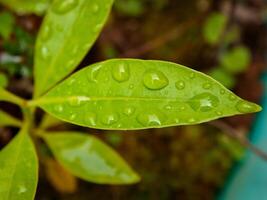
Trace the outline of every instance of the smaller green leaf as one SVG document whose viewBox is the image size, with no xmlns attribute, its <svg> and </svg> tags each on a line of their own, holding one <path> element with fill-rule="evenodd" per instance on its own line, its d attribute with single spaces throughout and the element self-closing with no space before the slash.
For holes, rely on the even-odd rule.
<svg viewBox="0 0 267 200">
<path fill-rule="evenodd" d="M 33 200 L 36 191 L 38 175 L 38 165 L 37 156 L 35 152 L 34 146 L 28 134 L 24 128 L 0 153 L 0 194 L 1 200 Z"/>
<path fill-rule="evenodd" d="M 0 126 L 9 126 L 20 127 L 22 125 L 20 121 L 12 116 L 0 110 Z"/>
<path fill-rule="evenodd" d="M 216 44 L 218 43 L 220 38 L 222 35 L 226 25 L 227 21 L 227 17 L 221 13 L 215 12 L 210 15 L 204 25 L 203 32 L 204 39 L 210 44 Z"/>
<path fill-rule="evenodd" d="M 15 23 L 15 19 L 13 15 L 11 13 L 7 12 L 3 12 L 1 13 L 0 14 L 0 37 L 1 35 L 4 39 L 8 39 L 10 35 L 11 34 Z"/>
<path fill-rule="evenodd" d="M 239 46 L 234 48 L 222 55 L 221 59 L 221 63 L 222 67 L 230 73 L 237 74 L 245 71 L 249 65 L 251 61 L 251 54 L 248 48 L 247 48 L 243 46 Z"/>
<path fill-rule="evenodd" d="M 236 79 L 234 75 L 226 71 L 221 67 L 216 67 L 211 71 L 209 72 L 211 73 L 209 73 L 211 77 L 223 84 L 223 85 L 229 89 L 231 89 L 235 86 L 236 82 Z"/>
<path fill-rule="evenodd" d="M 43 137 L 48 145 L 51 149 L 58 161 L 68 170 L 76 176 L 88 181 L 103 184 L 129 184 L 138 182 L 140 179 L 139 177 L 126 163 L 116 152 L 95 137 L 76 132 L 56 132 L 49 134 L 44 134 Z"/>
</svg>

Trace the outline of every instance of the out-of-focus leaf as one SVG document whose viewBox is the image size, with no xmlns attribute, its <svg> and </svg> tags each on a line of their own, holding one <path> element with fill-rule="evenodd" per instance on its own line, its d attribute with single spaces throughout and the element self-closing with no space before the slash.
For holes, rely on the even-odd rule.
<svg viewBox="0 0 267 200">
<path fill-rule="evenodd" d="M 144 8 L 145 6 L 143 1 L 137 0 L 116 0 L 114 4 L 115 9 L 120 13 L 128 16 L 135 17 L 139 16 L 144 12 Z"/>
<path fill-rule="evenodd" d="M 227 21 L 227 17 L 221 13 L 216 12 L 209 15 L 204 25 L 203 30 L 203 34 L 204 38 L 208 43 L 212 44 L 216 44 L 219 42 L 220 38 L 222 35 L 226 25 Z"/>
<path fill-rule="evenodd" d="M 26 130 L 23 129 L 0 153 L 0 194 L 1 200 L 33 200 L 36 191 L 38 175 L 38 165 L 37 156 L 35 152 L 34 146 Z"/>
<path fill-rule="evenodd" d="M 51 1 L 52 0 L 0 0 L 0 3 L 8 7 L 12 10 L 19 14 L 28 14 L 33 13 L 38 15 L 42 15 L 46 10 L 48 8 Z"/>
<path fill-rule="evenodd" d="M 12 116 L 0 110 L 0 126 L 10 126 L 19 127 L 23 124 L 20 123 L 22 122 Z"/>
<path fill-rule="evenodd" d="M 174 63 L 161 61 L 150 61 L 131 59 L 116 59 L 105 61 L 85 68 L 76 73 L 51 90 L 44 96 L 29 103 L 29 105 L 38 105 L 52 115 L 65 121 L 83 126 L 101 129 L 133 129 L 156 128 L 171 126 L 190 124 L 196 124 L 227 116 L 256 112 L 261 110 L 260 106 L 242 99 L 237 96 L 223 86 L 218 82 L 204 74 Z"/>
<path fill-rule="evenodd" d="M 221 63 L 222 67 L 230 73 L 237 74 L 245 71 L 249 65 L 251 61 L 251 54 L 248 48 L 247 48 L 243 46 L 239 46 L 234 48 L 229 51 L 224 53 L 221 58 Z"/>
<path fill-rule="evenodd" d="M 4 39 L 8 39 L 10 37 L 10 33 L 11 34 L 15 23 L 15 19 L 13 15 L 11 13 L 7 12 L 4 12 L 0 13 L 0 37 L 1 35 Z"/>
<path fill-rule="evenodd" d="M 69 171 L 76 176 L 88 181 L 105 184 L 129 184 L 134 183 L 139 181 L 139 177 L 126 163 L 116 152 L 95 137 L 76 132 L 55 132 L 48 134 L 44 134 L 43 137 L 48 145 L 51 149 L 58 161 Z"/>
<path fill-rule="evenodd" d="M 38 36 L 35 48 L 35 56 L 34 63 L 35 69 L 34 73 L 35 81 L 35 96 L 39 96 L 49 89 L 71 72 L 79 63 L 94 43 L 105 23 L 109 14 L 113 1 L 114 0 L 70 0 L 66 1 L 60 0 L 55 0 L 51 6 L 45 18 Z"/>
<path fill-rule="evenodd" d="M 7 87 L 8 83 L 8 79 L 6 75 L 0 72 L 0 88 L 3 88 Z"/>
<path fill-rule="evenodd" d="M 46 174 L 48 179 L 53 186 L 56 190 L 62 193 L 73 193 L 77 190 L 78 182 L 77 184 L 77 179 L 72 175 L 56 161 L 53 159 L 46 159 L 45 162 L 46 170 Z"/>
</svg>

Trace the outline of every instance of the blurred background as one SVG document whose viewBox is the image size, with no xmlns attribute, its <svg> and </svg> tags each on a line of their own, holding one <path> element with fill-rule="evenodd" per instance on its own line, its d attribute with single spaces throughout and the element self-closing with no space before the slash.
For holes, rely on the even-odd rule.
<svg viewBox="0 0 267 200">
<path fill-rule="evenodd" d="M 175 0 L 115 0 L 114 7 L 107 23 L 101 35 L 91 50 L 81 63 L 78 69 L 95 62 L 107 59 L 129 57 L 135 58 L 167 60 L 185 65 L 208 74 L 243 98 L 258 103 L 264 93 L 260 78 L 266 66 L 264 58 L 266 51 L 267 4 L 262 0 L 189 0 L 185 1 Z M 101 131 L 83 128 L 68 124 L 57 124 L 49 130 L 81 130 L 97 136 L 117 150 L 141 176 L 142 180 L 139 184 L 128 186 L 110 186 L 87 183 L 76 179 L 52 159 L 41 164 L 40 179 L 36 200 L 83 200 L 87 199 L 110 200 L 141 200 L 145 199 L 158 200 L 180 199 L 187 200 L 206 200 L 215 199 L 226 183 L 233 166 L 244 158 L 245 147 L 241 144 L 243 140 L 231 137 L 237 132 L 243 136 L 248 136 L 253 125 L 254 115 L 227 118 L 221 120 L 217 123 L 209 123 L 193 126 L 189 126 L 137 131 Z M 26 98 L 31 98 L 33 87 L 32 79 L 34 42 L 42 20 L 43 13 L 49 5 L 48 1 L 40 1 L 39 5 L 15 4 L 10 1 L 0 0 L 0 84 L 16 94 Z M 7 144 L 17 132 L 13 127 L 0 128 L 0 148 Z M 0 108 L 21 119 L 21 113 L 16 106 L 6 103 L 0 103 Z M 38 119 L 44 114 L 39 110 Z"/>
</svg>

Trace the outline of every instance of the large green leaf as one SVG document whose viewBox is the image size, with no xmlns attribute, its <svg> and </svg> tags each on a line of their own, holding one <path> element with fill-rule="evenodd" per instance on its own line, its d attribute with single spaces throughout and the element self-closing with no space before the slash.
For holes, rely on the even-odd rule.
<svg viewBox="0 0 267 200">
<path fill-rule="evenodd" d="M 128 184 L 137 182 L 140 178 L 125 162 L 116 152 L 95 137 L 76 132 L 53 132 L 55 133 L 45 134 L 43 136 L 45 140 L 51 149 L 58 161 L 68 170 L 76 176 L 88 181 L 105 184 Z"/>
<path fill-rule="evenodd" d="M 53 89 L 40 99 L 29 103 L 39 106 L 49 113 L 61 119 L 78 125 L 101 129 L 133 129 L 154 128 L 170 126 L 200 123 L 226 116 L 255 112 L 260 111 L 260 106 L 241 99 L 228 90 L 218 82 L 204 74 L 174 63 L 159 61 L 149 61 L 129 59 L 123 59 L 119 60 L 110 60 L 87 67 L 81 70 L 73 75 Z"/>
<path fill-rule="evenodd" d="M 95 41 L 105 23 L 111 8 L 113 1 L 114 0 L 55 0 L 52 4 L 46 15 L 38 36 L 35 51 L 35 96 L 41 95 L 72 71 L 86 54 Z"/>
<path fill-rule="evenodd" d="M 19 127 L 21 126 L 21 122 L 17 119 L 10 115 L 0 110 L 0 126 L 10 126 Z"/>
<path fill-rule="evenodd" d="M 33 13 L 39 15 L 43 14 L 44 12 L 48 7 L 51 1 L 52 0 L 0 0 L 0 3 L 8 7 L 12 10 L 13 10 L 19 14 L 26 14 Z"/>
<path fill-rule="evenodd" d="M 0 194 L 1 200 L 30 200 L 34 199 L 34 197 L 37 185 L 38 173 L 38 164 L 37 157 L 35 151 L 34 146 L 28 134 L 23 129 L 0 153 Z"/>
</svg>

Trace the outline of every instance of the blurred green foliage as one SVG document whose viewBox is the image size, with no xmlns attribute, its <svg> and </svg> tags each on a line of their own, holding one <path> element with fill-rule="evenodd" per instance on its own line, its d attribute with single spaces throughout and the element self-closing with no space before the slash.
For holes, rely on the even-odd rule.
<svg viewBox="0 0 267 200">
<path fill-rule="evenodd" d="M 13 30 L 15 23 L 15 18 L 11 13 L 7 12 L 4 12 L 0 13 L 0 37 L 1 37 L 6 40 L 7 39 L 9 38 Z"/>
<path fill-rule="evenodd" d="M 221 63 L 222 67 L 230 73 L 235 74 L 243 72 L 247 69 L 251 61 L 251 54 L 248 48 L 247 48 L 243 46 L 237 46 L 227 52 L 224 53 L 221 58 Z"/>
<path fill-rule="evenodd" d="M 8 83 L 8 79 L 5 74 L 1 73 L 0 74 L 0 88 L 4 88 L 7 87 Z"/>
<path fill-rule="evenodd" d="M 221 13 L 217 12 L 213 12 L 215 13 L 210 14 L 207 19 L 204 25 L 203 30 L 203 35 L 205 40 L 210 44 L 215 44 L 219 43 L 225 29 L 227 22 L 227 17 Z"/>
</svg>

